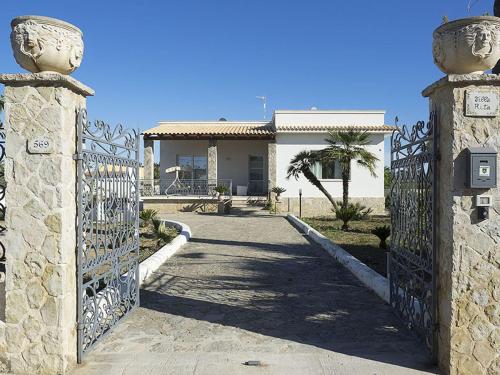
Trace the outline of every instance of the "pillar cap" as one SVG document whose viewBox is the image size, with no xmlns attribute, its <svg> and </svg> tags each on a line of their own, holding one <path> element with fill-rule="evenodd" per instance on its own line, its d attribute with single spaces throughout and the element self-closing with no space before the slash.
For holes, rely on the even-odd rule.
<svg viewBox="0 0 500 375">
<path fill-rule="evenodd" d="M 456 74 L 452 74 L 444 77 L 430 85 L 422 91 L 422 97 L 428 97 L 434 93 L 437 90 L 448 85 L 454 87 L 461 87 L 469 85 L 474 85 L 479 86 L 483 85 L 500 86 L 500 75 L 494 74 L 466 74 L 462 75 Z"/>
<path fill-rule="evenodd" d="M 53 87 L 58 86 L 67 88 L 85 97 L 94 95 L 95 91 L 72 77 L 55 72 L 41 72 L 37 73 L 26 73 L 4 74 L 0 74 L 0 82 L 7 86 L 24 86 L 28 85 Z"/>
</svg>

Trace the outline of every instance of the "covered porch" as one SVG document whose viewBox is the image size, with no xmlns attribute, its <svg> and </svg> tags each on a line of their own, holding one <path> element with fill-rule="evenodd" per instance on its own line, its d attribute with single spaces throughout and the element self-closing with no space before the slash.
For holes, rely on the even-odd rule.
<svg viewBox="0 0 500 375">
<path fill-rule="evenodd" d="M 144 177 L 141 181 L 141 192 L 143 196 L 152 196 L 202 198 L 213 197 L 217 195 L 215 188 L 223 185 L 227 190 L 225 196 L 229 198 L 233 196 L 267 196 L 270 189 L 275 186 L 276 172 L 276 153 L 275 134 L 272 124 L 265 122 L 250 122 L 240 123 L 220 121 L 211 123 L 182 123 L 174 122 L 160 123 L 157 127 L 144 132 Z M 159 176 L 154 174 L 155 151 L 159 153 Z"/>
</svg>

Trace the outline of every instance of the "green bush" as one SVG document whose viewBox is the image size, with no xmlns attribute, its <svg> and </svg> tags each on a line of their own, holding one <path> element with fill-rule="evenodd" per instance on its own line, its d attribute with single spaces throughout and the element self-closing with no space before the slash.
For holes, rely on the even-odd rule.
<svg viewBox="0 0 500 375">
<path fill-rule="evenodd" d="M 336 202 L 332 210 L 334 212 L 337 219 L 343 222 L 342 230 L 347 231 L 349 228 L 348 223 L 354 220 L 358 221 L 367 219 L 372 211 L 372 209 L 364 206 L 359 203 L 350 203 L 344 208 L 341 202 Z"/>
<path fill-rule="evenodd" d="M 271 191 L 279 196 L 280 195 L 285 192 L 286 192 L 286 189 L 278 186 L 271 188 Z"/>
<path fill-rule="evenodd" d="M 159 242 L 163 242 L 163 244 L 165 244 L 169 242 L 174 238 L 177 236 L 178 232 L 176 228 L 172 227 L 168 227 L 163 223 L 161 223 L 158 228 L 156 232 L 159 239 Z"/>
<path fill-rule="evenodd" d="M 146 209 L 142 211 L 141 211 L 139 215 L 140 219 L 144 221 L 145 225 L 146 224 L 150 223 L 153 219 L 155 219 L 157 215 L 157 211 L 153 209 Z"/>
<path fill-rule="evenodd" d="M 223 194 L 227 193 L 229 190 L 227 186 L 223 185 L 217 185 L 213 190 L 218 193 L 222 195 Z"/>
<path fill-rule="evenodd" d="M 162 223 L 162 221 L 158 219 L 154 218 L 153 217 L 152 222 L 155 232 L 158 232 L 159 228 Z"/>
<path fill-rule="evenodd" d="M 391 232 L 391 228 L 388 226 L 379 226 L 373 229 L 372 229 L 371 233 L 377 236 L 380 240 L 380 242 L 379 247 L 383 249 L 387 249 L 387 243 L 386 241 L 388 237 L 389 237 Z"/>
</svg>

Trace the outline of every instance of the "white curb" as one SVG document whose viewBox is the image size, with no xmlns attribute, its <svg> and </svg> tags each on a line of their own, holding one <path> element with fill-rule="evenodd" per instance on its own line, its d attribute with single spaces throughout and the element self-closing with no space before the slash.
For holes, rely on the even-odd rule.
<svg viewBox="0 0 500 375">
<path fill-rule="evenodd" d="M 171 257 L 190 239 L 192 234 L 189 226 L 180 222 L 169 220 L 161 220 L 167 226 L 174 227 L 180 231 L 180 234 L 174 238 L 171 242 L 167 244 L 155 253 L 139 264 L 139 283 L 140 285 L 155 271 L 167 260 Z"/>
<path fill-rule="evenodd" d="M 388 279 L 382 276 L 354 257 L 339 246 L 330 241 L 329 239 L 307 224 L 293 215 L 289 214 L 288 213 L 287 218 L 290 222 L 301 230 L 312 240 L 318 244 L 340 263 L 353 273 L 362 283 L 372 290 L 381 298 L 386 302 L 390 304 L 390 298 L 389 283 Z"/>
</svg>

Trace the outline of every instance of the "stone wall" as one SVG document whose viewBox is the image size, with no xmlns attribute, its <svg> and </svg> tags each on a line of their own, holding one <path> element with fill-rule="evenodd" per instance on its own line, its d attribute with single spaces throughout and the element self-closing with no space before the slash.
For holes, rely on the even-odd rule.
<svg viewBox="0 0 500 375">
<path fill-rule="evenodd" d="M 495 75 L 483 76 L 474 75 L 456 76 L 452 75 L 441 80 L 424 91 L 424 96 L 429 96 L 431 109 L 437 109 L 439 116 L 439 150 L 440 158 L 438 172 L 438 293 L 438 357 L 441 370 L 447 374 L 486 374 L 491 375 L 500 373 L 500 208 L 500 187 L 485 191 L 465 188 L 466 160 L 465 148 L 490 145 L 500 151 L 500 118 L 483 118 L 465 117 L 464 112 L 465 94 L 467 90 L 479 88 L 500 93 L 500 77 Z M 485 193 L 493 196 L 493 206 L 490 210 L 490 218 L 483 221 L 478 220 L 475 204 L 475 195 Z"/>
<path fill-rule="evenodd" d="M 76 108 L 85 107 L 85 97 L 93 92 L 72 78 L 55 73 L 0 75 L 0 82 L 5 84 L 6 155 L 5 176 L 7 184 L 6 199 L 6 293 L 5 362 L 12 372 L 23 374 L 63 374 L 76 360 L 76 295 L 75 222 L 76 212 L 75 193 L 76 171 L 74 162 L 76 127 Z M 48 138 L 53 144 L 53 152 L 46 154 L 34 154 L 27 151 L 27 141 L 40 136 Z"/>
<path fill-rule="evenodd" d="M 158 198 L 154 197 L 150 198 L 144 197 L 142 200 L 142 205 L 141 209 L 151 209 L 155 210 L 160 214 L 167 214 L 179 212 L 218 212 L 218 200 L 215 198 L 197 199 L 199 198 Z"/>
<path fill-rule="evenodd" d="M 210 139 L 208 143 L 207 158 L 207 176 L 208 180 L 217 180 L 218 176 L 217 169 L 217 140 L 213 139 Z"/>
<path fill-rule="evenodd" d="M 331 202 L 326 198 L 302 198 L 302 217 L 327 216 L 333 215 Z M 384 198 L 349 198 L 350 203 L 360 203 L 367 207 L 372 208 L 373 214 L 380 215 L 386 214 L 384 203 Z M 299 215 L 299 197 L 281 197 L 280 211 L 283 213 L 291 213 L 297 216 Z M 337 200 L 341 201 L 341 197 Z"/>
</svg>

